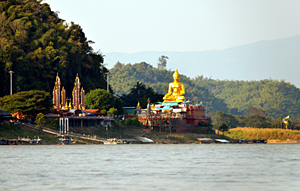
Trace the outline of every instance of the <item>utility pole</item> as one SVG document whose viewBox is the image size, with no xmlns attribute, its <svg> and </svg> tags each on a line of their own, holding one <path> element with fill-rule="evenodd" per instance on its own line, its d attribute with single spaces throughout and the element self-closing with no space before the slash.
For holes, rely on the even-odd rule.
<svg viewBox="0 0 300 191">
<path fill-rule="evenodd" d="M 109 72 L 104 73 L 107 75 L 107 91 L 109 94 Z"/>
<path fill-rule="evenodd" d="M 9 71 L 10 75 L 10 95 L 12 95 L 12 75 L 14 72 L 13 71 Z"/>
</svg>

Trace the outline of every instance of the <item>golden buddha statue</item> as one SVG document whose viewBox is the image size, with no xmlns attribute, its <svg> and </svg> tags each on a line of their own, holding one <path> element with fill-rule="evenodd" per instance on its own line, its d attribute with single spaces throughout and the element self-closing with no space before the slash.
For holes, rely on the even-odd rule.
<svg viewBox="0 0 300 191">
<path fill-rule="evenodd" d="M 173 75 L 174 82 L 173 82 L 169 84 L 169 88 L 168 92 L 163 98 L 164 102 L 183 102 L 185 101 L 185 97 L 184 96 L 185 92 L 184 85 L 178 81 L 180 81 L 180 76 L 177 69 L 176 70 Z"/>
</svg>

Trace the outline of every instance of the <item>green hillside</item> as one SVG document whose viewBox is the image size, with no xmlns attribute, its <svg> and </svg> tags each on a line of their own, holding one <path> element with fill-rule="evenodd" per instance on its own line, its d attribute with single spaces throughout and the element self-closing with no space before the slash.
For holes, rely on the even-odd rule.
<svg viewBox="0 0 300 191">
<path fill-rule="evenodd" d="M 0 1 L 0 97 L 9 94 L 9 71 L 14 71 L 13 78 L 13 92 L 33 90 L 44 90 L 48 92 L 52 92 L 57 72 L 61 78 L 62 86 L 64 85 L 69 98 L 74 86 L 74 82 L 77 72 L 81 80 L 83 86 L 87 93 L 90 89 L 101 88 L 105 89 L 106 85 L 105 76 L 106 68 L 102 66 L 103 60 L 103 55 L 99 52 L 94 52 L 90 44 L 94 42 L 87 39 L 80 25 L 72 23 L 67 25 L 63 19 L 59 18 L 56 12 L 53 12 L 48 4 L 38 0 L 11 0 L 7 1 Z"/>
<path fill-rule="evenodd" d="M 217 97 L 223 99 L 233 114 L 246 114 L 247 110 L 251 107 L 264 110 L 268 116 L 271 116 L 276 118 L 280 117 L 284 117 L 288 115 L 292 115 L 294 117 L 299 117 L 300 109 L 300 90 L 293 85 L 289 83 L 283 81 L 271 80 L 249 81 L 223 81 L 204 78 L 201 76 L 199 76 L 193 79 L 194 83 L 202 87 L 208 88 L 210 92 Z"/>
<path fill-rule="evenodd" d="M 155 68 L 144 62 L 133 64 L 133 65 L 129 64 L 125 65 L 126 64 L 117 63 L 110 71 L 111 75 L 110 80 L 110 84 L 117 95 L 127 94 L 130 92 L 130 88 L 136 85 L 136 82 L 139 81 L 151 87 L 159 93 L 162 94 L 166 94 L 168 90 L 168 84 L 173 81 L 173 76 L 174 71 L 170 71 L 168 70 Z M 216 111 L 216 109 L 228 112 L 227 106 L 222 99 L 216 97 L 205 88 L 195 85 L 193 81 L 189 78 L 181 74 L 181 81 L 185 86 L 186 94 L 185 96 L 187 100 L 196 101 L 202 101 L 203 103 L 208 105 L 208 111 Z"/>
<path fill-rule="evenodd" d="M 264 110 L 268 116 L 276 118 L 290 115 L 294 117 L 299 117 L 300 109 L 300 90 L 289 83 L 282 81 L 271 80 L 251 81 L 227 81 L 215 80 L 201 76 L 192 79 L 181 74 L 181 82 L 186 86 L 186 96 L 187 100 L 197 101 L 201 101 L 208 106 L 208 111 L 220 111 L 229 112 L 233 114 L 239 114 L 246 115 L 248 109 L 252 107 Z M 168 84 L 173 81 L 172 74 L 173 76 L 174 71 L 156 68 L 151 65 L 144 62 L 133 64 L 123 64 L 118 62 L 110 71 L 111 72 L 110 83 L 116 94 L 120 95 L 129 93 L 131 87 L 135 85 L 137 80 L 151 87 L 161 94 L 166 94 L 168 90 Z"/>
</svg>

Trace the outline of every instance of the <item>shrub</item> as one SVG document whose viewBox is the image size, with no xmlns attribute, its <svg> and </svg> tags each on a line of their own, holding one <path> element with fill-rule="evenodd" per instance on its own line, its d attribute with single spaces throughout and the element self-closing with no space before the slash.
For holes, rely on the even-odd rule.
<svg viewBox="0 0 300 191">
<path fill-rule="evenodd" d="M 141 123 L 138 119 L 134 118 L 128 118 L 130 119 L 126 119 L 121 122 L 123 125 L 128 126 L 141 126 L 142 124 Z"/>
</svg>

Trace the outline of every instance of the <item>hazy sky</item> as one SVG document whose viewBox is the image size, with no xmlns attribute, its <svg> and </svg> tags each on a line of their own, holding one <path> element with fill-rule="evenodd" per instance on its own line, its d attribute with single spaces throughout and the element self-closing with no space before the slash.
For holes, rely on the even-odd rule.
<svg viewBox="0 0 300 191">
<path fill-rule="evenodd" d="M 113 52 L 131 53 L 145 51 L 197 51 L 223 49 L 231 47 L 255 42 L 263 40 L 270 40 L 283 38 L 300 35 L 300 1 L 296 0 L 187 0 L 76 0 L 43 0 L 50 5 L 53 11 L 59 11 L 59 17 L 63 19 L 68 23 L 72 21 L 82 26 L 88 39 L 96 43 L 92 45 L 95 50 L 99 50 L 104 53 Z"/>
</svg>

